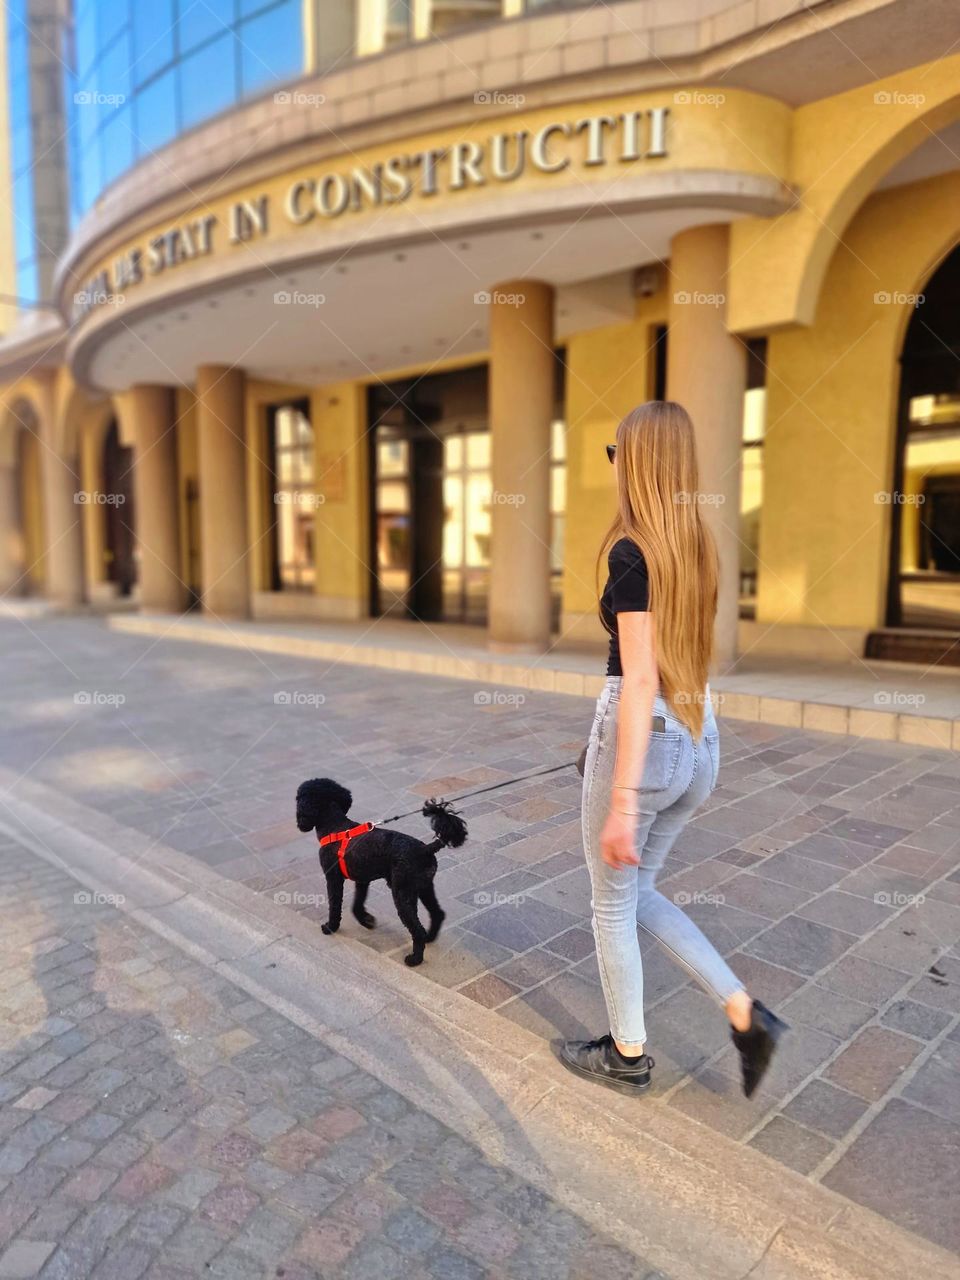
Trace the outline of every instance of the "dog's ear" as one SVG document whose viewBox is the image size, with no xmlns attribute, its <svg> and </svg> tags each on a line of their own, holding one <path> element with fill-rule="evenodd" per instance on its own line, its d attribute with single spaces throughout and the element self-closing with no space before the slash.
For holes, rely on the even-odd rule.
<svg viewBox="0 0 960 1280">
<path fill-rule="evenodd" d="M 347 813 L 352 804 L 352 797 L 349 791 L 331 779 L 312 779 L 302 783 L 297 792 L 297 825 L 302 832 L 314 829 L 322 819 L 324 808 L 333 807 Z"/>
<path fill-rule="evenodd" d="M 313 829 L 317 824 L 317 816 L 314 806 L 311 791 L 312 783 L 308 781 L 301 784 L 298 788 L 296 798 L 296 818 L 298 829 L 305 832 Z"/>
</svg>

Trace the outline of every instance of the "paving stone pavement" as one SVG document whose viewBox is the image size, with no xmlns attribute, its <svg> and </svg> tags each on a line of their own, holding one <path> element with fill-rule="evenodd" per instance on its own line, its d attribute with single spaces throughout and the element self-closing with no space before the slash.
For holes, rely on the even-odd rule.
<svg viewBox="0 0 960 1280">
<path fill-rule="evenodd" d="M 663 1276 L 479 1151 L 326 1045 L 87 891 L 69 876 L 10 841 L 1 841 L 0 863 L 0 1278 L 53 1280 L 184 1280 L 202 1275 L 229 1280 L 401 1277 L 405 1280 L 588 1279 L 598 1266 L 651 1280 Z"/>
<path fill-rule="evenodd" d="M 741 1098 L 724 1020 L 710 1000 L 652 943 L 642 945 L 656 1086 L 643 1105 L 667 1105 L 758 1150 L 948 1248 L 960 1249 L 960 1220 L 951 1208 L 960 1156 L 960 758 L 935 750 L 825 735 L 788 727 L 723 721 L 720 786 L 680 839 L 660 887 L 690 911 L 755 994 L 779 1009 L 794 1027 L 760 1093 L 748 1104 Z M 93 618 L 0 623 L 8 680 L 3 696 L 0 763 L 51 785 L 311 918 L 326 918 L 315 847 L 294 829 L 292 796 L 302 777 L 327 773 L 352 788 L 358 821 L 408 809 L 430 794 L 452 795 L 575 758 L 591 722 L 592 704 L 584 699 L 231 650 L 111 633 Z M 464 802 L 471 838 L 462 850 L 444 852 L 437 884 L 447 926 L 419 973 L 545 1036 L 603 1030 L 605 1019 L 589 920 L 589 888 L 579 839 L 579 778 L 569 769 Z M 368 899 L 379 926 L 368 934 L 347 918 L 343 933 L 397 963 L 408 947 L 384 886 L 375 885 Z M 418 816 L 399 825 L 422 834 L 426 824 Z"/>
</svg>

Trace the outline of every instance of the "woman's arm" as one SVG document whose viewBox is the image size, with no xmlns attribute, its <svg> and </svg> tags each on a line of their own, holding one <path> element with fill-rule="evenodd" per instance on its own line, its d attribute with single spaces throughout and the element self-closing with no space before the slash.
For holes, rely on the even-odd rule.
<svg viewBox="0 0 960 1280">
<path fill-rule="evenodd" d="M 638 865 L 634 839 L 637 822 L 638 799 L 637 790 L 641 782 L 651 726 L 653 705 L 659 685 L 656 655 L 656 638 L 654 617 L 650 612 L 620 612 L 617 616 L 619 644 L 623 677 L 618 719 L 617 748 L 610 812 L 601 835 L 601 855 L 610 866 Z"/>
</svg>

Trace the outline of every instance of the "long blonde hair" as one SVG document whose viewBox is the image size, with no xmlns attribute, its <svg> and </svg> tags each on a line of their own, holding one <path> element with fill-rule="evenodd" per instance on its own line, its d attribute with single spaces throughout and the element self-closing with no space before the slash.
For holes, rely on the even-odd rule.
<svg viewBox="0 0 960 1280">
<path fill-rule="evenodd" d="M 684 407 L 671 401 L 649 401 L 630 411 L 616 430 L 616 460 L 618 513 L 606 535 L 598 556 L 598 574 L 612 545 L 624 536 L 632 540 L 644 555 L 649 581 L 649 608 L 655 616 L 658 669 L 662 694 L 696 738 L 701 734 L 705 715 L 705 694 L 713 643 L 713 629 L 717 606 L 718 570 L 714 539 L 701 518 L 694 427 Z"/>
</svg>

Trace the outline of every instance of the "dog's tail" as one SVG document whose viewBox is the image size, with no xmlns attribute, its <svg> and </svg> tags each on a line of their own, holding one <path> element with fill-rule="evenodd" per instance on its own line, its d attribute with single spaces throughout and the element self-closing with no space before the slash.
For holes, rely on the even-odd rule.
<svg viewBox="0 0 960 1280">
<path fill-rule="evenodd" d="M 430 821 L 436 839 L 425 847 L 432 854 L 445 847 L 461 847 L 467 838 L 467 827 L 459 813 L 453 809 L 450 802 L 431 798 L 423 805 L 422 812 Z"/>
</svg>

